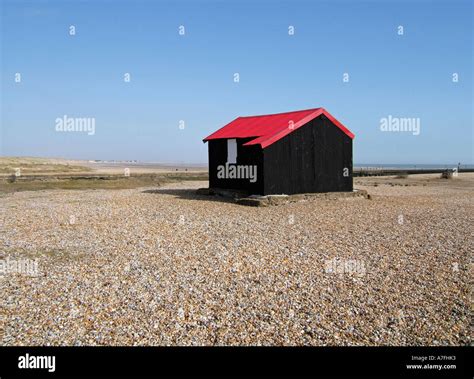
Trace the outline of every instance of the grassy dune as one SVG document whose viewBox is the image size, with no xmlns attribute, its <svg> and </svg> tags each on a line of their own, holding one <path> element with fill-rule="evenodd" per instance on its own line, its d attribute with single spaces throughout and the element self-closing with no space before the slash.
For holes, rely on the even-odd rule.
<svg viewBox="0 0 474 379">
<path fill-rule="evenodd" d="M 171 172 L 160 171 L 159 167 L 153 168 L 148 173 L 135 170 L 127 178 L 124 174 L 123 167 L 118 165 L 112 169 L 97 169 L 87 166 L 87 162 L 61 159 L 18 157 L 0 157 L 0 194 L 24 191 L 30 191 L 56 189 L 70 189 L 74 190 L 91 189 L 126 189 L 151 186 L 160 186 L 165 183 L 187 180 L 207 180 L 207 171 L 185 172 L 181 171 Z M 20 176 L 14 175 L 19 168 Z"/>
<path fill-rule="evenodd" d="M 154 175 L 141 175 L 126 177 L 122 176 L 96 177 L 87 177 L 59 179 L 55 178 L 37 180 L 23 179 L 13 181 L 13 179 L 4 180 L 0 180 L 0 193 L 7 193 L 23 191 L 34 191 L 41 190 L 64 189 L 79 190 L 90 189 L 127 189 L 152 186 L 160 186 L 166 183 L 187 180 L 207 180 L 207 174 L 181 174 L 177 175 L 163 174 L 158 174 Z"/>
<path fill-rule="evenodd" d="M 78 162 L 58 159 L 40 158 L 16 157 L 0 157 L 0 175 L 13 175 L 17 169 L 21 169 L 21 175 L 42 174 L 78 173 L 86 173 L 92 171 L 90 167 L 81 166 Z"/>
</svg>

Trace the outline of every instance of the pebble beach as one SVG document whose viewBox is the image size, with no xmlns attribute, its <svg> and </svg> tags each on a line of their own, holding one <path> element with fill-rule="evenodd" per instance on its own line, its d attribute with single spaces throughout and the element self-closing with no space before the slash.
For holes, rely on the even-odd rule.
<svg viewBox="0 0 474 379">
<path fill-rule="evenodd" d="M 118 190 L 46 190 L 11 193 L 0 196 L 0 254 L 4 272 L 0 276 L 1 304 L 0 339 L 3 345 L 385 345 L 468 345 L 471 341 L 470 265 L 473 251 L 474 174 L 462 174 L 448 183 L 429 176 L 424 183 L 384 178 L 356 178 L 354 187 L 367 190 L 371 198 L 316 199 L 263 208 L 243 206 L 223 198 L 197 195 L 195 189 L 207 186 L 207 182 L 190 181 L 155 187 Z M 8 272 L 11 262 L 35 262 L 32 272 Z"/>
</svg>

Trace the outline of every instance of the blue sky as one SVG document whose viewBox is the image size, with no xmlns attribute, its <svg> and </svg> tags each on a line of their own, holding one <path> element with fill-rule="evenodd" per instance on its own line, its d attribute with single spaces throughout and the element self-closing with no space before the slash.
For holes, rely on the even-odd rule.
<svg viewBox="0 0 474 379">
<path fill-rule="evenodd" d="M 473 163 L 473 8 L 471 1 L 197 1 L 23 1 L 1 0 L 1 32 L 1 138 L 2 155 L 59 157 L 85 159 L 135 159 L 147 161 L 207 163 L 207 146 L 201 142 L 203 138 L 239 115 L 275 113 L 323 106 L 354 133 L 354 163 Z M 55 120 L 66 115 L 73 118 L 91 117 L 95 118 L 95 134 L 55 131 Z M 380 119 L 387 116 L 420 119 L 420 134 L 380 131 Z M 15 73 L 21 73 L 21 82 L 15 82 Z M 130 73 L 130 82 L 124 82 L 124 73 Z M 234 73 L 240 73 L 240 82 L 234 82 Z M 349 82 L 343 82 L 343 73 L 349 73 Z M 76 35 L 69 35 L 71 24 L 75 27 Z M 185 36 L 178 33 L 181 24 L 185 29 Z M 289 35 L 289 25 L 294 27 L 294 35 Z M 179 128 L 179 120 L 184 120 L 184 129 Z M 453 73 L 457 73 L 458 81 L 453 83 Z M 403 35 L 399 35 L 399 26 L 403 26 Z"/>
</svg>

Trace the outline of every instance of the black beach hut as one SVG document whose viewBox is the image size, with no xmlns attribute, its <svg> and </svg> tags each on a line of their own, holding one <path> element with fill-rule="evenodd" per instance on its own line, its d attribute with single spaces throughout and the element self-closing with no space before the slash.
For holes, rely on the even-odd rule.
<svg viewBox="0 0 474 379">
<path fill-rule="evenodd" d="M 239 117 L 207 137 L 203 141 L 208 142 L 209 162 L 209 188 L 233 189 L 259 195 L 346 191 L 353 191 L 352 168 L 352 142 L 354 135 L 322 107 L 313 109 L 259 116 Z"/>
</svg>

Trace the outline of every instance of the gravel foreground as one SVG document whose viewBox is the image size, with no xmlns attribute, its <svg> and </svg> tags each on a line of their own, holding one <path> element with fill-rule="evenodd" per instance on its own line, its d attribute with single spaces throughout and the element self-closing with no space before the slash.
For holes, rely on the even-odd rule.
<svg viewBox="0 0 474 379">
<path fill-rule="evenodd" d="M 8 194 L 0 197 L 0 255 L 5 270 L 6 262 L 37 262 L 38 272 L 7 273 L 0 277 L 1 302 L 0 339 L 4 345 L 470 345 L 470 263 L 473 251 L 474 179 L 473 174 L 460 174 L 458 178 L 440 186 L 437 178 L 429 185 L 391 186 L 379 178 L 376 186 L 370 180 L 355 187 L 367 190 L 373 199 L 313 200 L 266 208 L 247 207 L 195 194 L 193 189 L 206 186 L 207 182 L 185 182 L 162 187 L 120 190 L 54 190 Z"/>
</svg>

